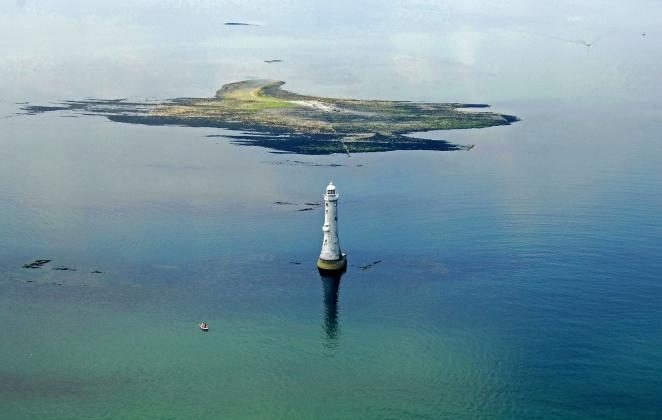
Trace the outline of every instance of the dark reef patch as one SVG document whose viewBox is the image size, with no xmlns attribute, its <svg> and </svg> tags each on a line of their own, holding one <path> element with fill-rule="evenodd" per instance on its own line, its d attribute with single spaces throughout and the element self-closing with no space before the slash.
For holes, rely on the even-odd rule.
<svg viewBox="0 0 662 420">
<path fill-rule="evenodd" d="M 70 268 L 65 266 L 57 266 L 59 267 L 54 267 L 53 270 L 60 271 L 78 271 L 74 268 Z"/>
<path fill-rule="evenodd" d="M 363 271 L 365 271 L 371 268 L 375 265 L 381 263 L 381 260 L 377 260 L 365 265 L 358 267 Z"/>
<path fill-rule="evenodd" d="M 326 164 L 319 163 L 313 162 L 308 162 L 296 160 L 283 159 L 285 160 L 273 161 L 264 161 L 263 163 L 274 165 L 291 166 L 299 166 L 322 167 L 342 167 L 347 165 L 334 163 Z M 358 167 L 363 166 L 359 164 L 360 165 L 355 165 Z"/>
<path fill-rule="evenodd" d="M 23 265 L 22 268 L 28 268 L 33 269 L 40 268 L 51 261 L 50 259 L 35 259 L 33 262 L 29 263 Z"/>
<path fill-rule="evenodd" d="M 446 141 L 421 139 L 398 135 L 385 136 L 380 134 L 376 134 L 368 138 L 361 138 L 343 139 L 334 134 L 293 134 L 289 135 L 271 134 L 252 134 L 224 135 L 234 144 L 245 146 L 257 146 L 272 149 L 274 154 L 322 155 L 376 152 L 383 152 L 401 150 L 414 150 L 447 151 L 466 150 L 468 146 L 452 144 Z M 342 166 L 336 163 L 323 166 Z M 311 164 L 310 166 L 322 166 Z"/>
</svg>

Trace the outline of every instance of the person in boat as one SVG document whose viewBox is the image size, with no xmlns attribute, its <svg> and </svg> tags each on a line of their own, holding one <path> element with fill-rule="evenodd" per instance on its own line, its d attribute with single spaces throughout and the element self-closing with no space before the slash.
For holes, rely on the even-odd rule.
<svg viewBox="0 0 662 420">
<path fill-rule="evenodd" d="M 202 322 L 201 324 L 201 328 L 206 329 L 208 328 L 208 324 L 206 322 Z"/>
</svg>

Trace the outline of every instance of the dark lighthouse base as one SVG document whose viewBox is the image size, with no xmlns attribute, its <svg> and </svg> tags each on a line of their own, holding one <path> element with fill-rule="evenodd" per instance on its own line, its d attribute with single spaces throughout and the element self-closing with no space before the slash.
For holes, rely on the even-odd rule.
<svg viewBox="0 0 662 420">
<path fill-rule="evenodd" d="M 328 271 L 342 271 L 346 270 L 347 263 L 347 259 L 346 254 L 342 254 L 341 258 L 337 260 L 326 260 L 318 258 L 317 262 L 317 266 L 319 270 Z"/>
</svg>

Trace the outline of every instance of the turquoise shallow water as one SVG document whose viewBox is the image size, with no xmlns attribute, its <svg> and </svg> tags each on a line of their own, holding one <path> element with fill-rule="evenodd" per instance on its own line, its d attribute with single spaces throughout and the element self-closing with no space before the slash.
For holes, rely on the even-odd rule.
<svg viewBox="0 0 662 420">
<path fill-rule="evenodd" d="M 660 409 L 661 380 L 660 237 L 662 233 L 658 128 L 637 111 L 606 107 L 580 116 L 572 109 L 550 104 L 512 103 L 499 106 L 524 117 L 515 126 L 447 133 L 441 137 L 478 145 L 470 152 L 435 153 L 406 152 L 366 155 L 295 158 L 312 163 L 342 163 L 342 167 L 277 164 L 292 158 L 202 137 L 215 130 L 121 125 L 96 118 L 61 118 L 56 114 L 8 119 L 2 143 L 11 157 L 1 165 L 1 266 L 0 419 L 289 418 L 655 418 Z M 307 202 L 320 201 L 323 188 L 331 178 L 340 188 L 340 240 L 351 264 L 341 279 L 321 278 L 314 266 L 321 240 L 322 211 L 297 212 Z M 585 123 L 592 112 L 621 115 L 619 122 Z M 21 269 L 21 265 L 36 258 L 54 259 L 42 269 Z M 196 325 L 206 319 L 213 329 L 204 335 Z M 58 265 L 76 268 L 76 272 L 51 270 Z M 365 271 L 359 267 L 382 260 Z"/>
</svg>

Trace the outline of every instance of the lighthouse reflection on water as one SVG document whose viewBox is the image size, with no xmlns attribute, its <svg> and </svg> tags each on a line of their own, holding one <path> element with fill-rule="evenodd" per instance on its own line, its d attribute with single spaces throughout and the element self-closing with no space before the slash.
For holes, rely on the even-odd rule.
<svg viewBox="0 0 662 420">
<path fill-rule="evenodd" d="M 323 345 L 327 348 L 332 349 L 337 348 L 341 329 L 339 325 L 339 307 L 338 303 L 339 297 L 339 290 L 341 278 L 345 270 L 333 271 L 319 270 L 322 286 L 322 308 L 323 312 L 322 327 L 322 331 Z"/>
</svg>

